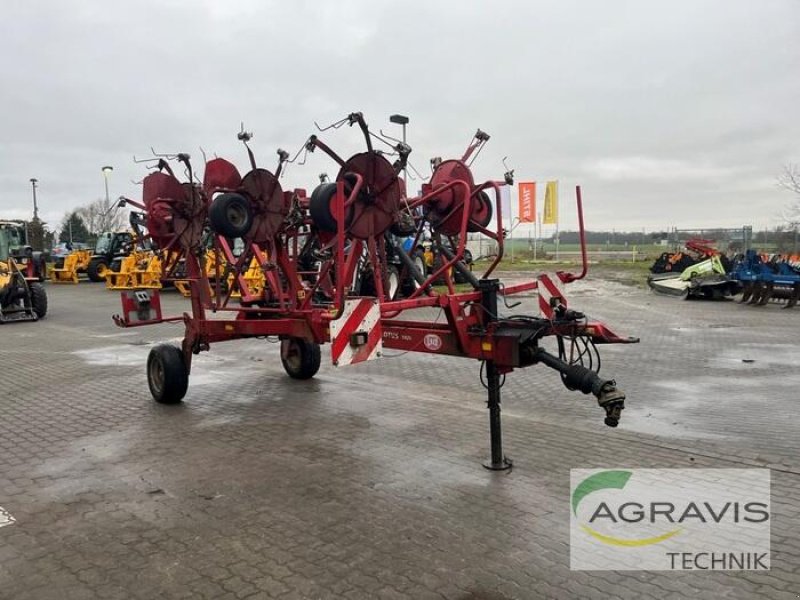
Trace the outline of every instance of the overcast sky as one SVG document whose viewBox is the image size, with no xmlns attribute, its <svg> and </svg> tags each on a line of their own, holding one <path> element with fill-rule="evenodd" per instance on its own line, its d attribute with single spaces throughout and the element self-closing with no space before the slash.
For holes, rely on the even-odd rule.
<svg viewBox="0 0 800 600">
<path fill-rule="evenodd" d="M 588 228 L 626 229 L 777 224 L 791 195 L 776 186 L 776 178 L 785 163 L 800 162 L 800 4 L 797 0 L 537 1 L 226 0 L 92 1 L 4 0 L 0 32 L 0 218 L 28 218 L 32 210 L 30 177 L 38 178 L 41 217 L 55 225 L 69 209 L 104 196 L 102 165 L 112 165 L 111 196 L 138 196 L 145 165 L 135 164 L 132 156 L 147 157 L 151 145 L 161 152 L 189 151 L 202 171 L 200 148 L 230 159 L 245 170 L 246 155 L 236 137 L 241 121 L 256 134 L 252 144 L 261 165 L 273 168 L 278 146 L 294 153 L 314 130 L 314 120 L 327 124 L 353 111 L 362 111 L 373 128 L 399 134 L 399 127 L 388 123 L 390 113 L 408 114 L 412 164 L 427 174 L 430 156 L 458 156 L 478 126 L 493 137 L 474 165 L 478 178 L 502 178 L 504 155 L 520 180 L 561 180 L 563 229 L 574 228 L 573 185 L 583 184 Z M 337 172 L 323 155 L 313 155 L 304 166 L 291 165 L 283 187 L 313 187 L 320 171 Z M 345 128 L 320 135 L 344 155 L 362 149 L 358 132 Z"/>
</svg>

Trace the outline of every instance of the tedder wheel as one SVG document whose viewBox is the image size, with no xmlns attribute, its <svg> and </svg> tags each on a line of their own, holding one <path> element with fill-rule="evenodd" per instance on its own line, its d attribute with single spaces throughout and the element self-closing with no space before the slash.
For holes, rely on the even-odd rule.
<svg viewBox="0 0 800 600">
<path fill-rule="evenodd" d="M 292 337 L 282 341 L 281 348 L 281 358 L 284 369 L 291 378 L 298 379 L 310 379 L 318 372 L 321 362 L 321 354 L 319 344 L 299 338 Z"/>
<path fill-rule="evenodd" d="M 181 349 L 169 344 L 161 344 L 153 348 L 149 354 L 147 364 L 147 372 L 148 384 L 152 395 L 156 402 L 167 404 L 174 404 L 180 402 L 186 394 L 188 383 L 188 374 Z"/>
<path fill-rule="evenodd" d="M 313 222 L 322 231 L 333 233 L 337 231 L 337 223 L 332 206 L 337 190 L 337 183 L 325 183 L 316 187 L 312 193 L 309 203 L 309 212 Z M 345 211 L 345 227 L 348 227 L 353 217 L 354 206 L 350 205 Z M 348 186 L 345 184 L 345 194 L 348 194 Z"/>
<path fill-rule="evenodd" d="M 244 196 L 234 193 L 223 193 L 215 198 L 211 204 L 209 211 L 209 219 L 212 229 L 216 232 L 230 238 L 241 238 L 250 230 L 253 220 L 253 215 L 248 202 Z"/>
<path fill-rule="evenodd" d="M 48 307 L 48 301 L 45 289 L 41 283 L 34 282 L 29 285 L 32 308 L 38 319 L 41 319 L 46 315 Z"/>
<path fill-rule="evenodd" d="M 427 280 L 428 272 L 425 262 L 424 256 L 422 252 L 417 251 L 412 257 L 412 261 L 416 267 L 418 271 L 423 277 L 423 278 Z M 413 284 L 414 291 L 420 287 L 420 283 L 412 278 Z"/>
<path fill-rule="evenodd" d="M 87 274 L 90 280 L 94 282 L 101 282 L 106 278 L 104 277 L 105 273 L 108 269 L 108 265 L 105 259 L 99 259 L 92 260 L 87 267 Z"/>
<path fill-rule="evenodd" d="M 473 206 L 468 225 L 468 231 L 472 232 L 476 232 L 480 231 L 479 227 L 485 228 L 489 226 L 493 216 L 493 205 L 489 196 L 485 191 L 481 191 L 473 200 Z"/>
</svg>

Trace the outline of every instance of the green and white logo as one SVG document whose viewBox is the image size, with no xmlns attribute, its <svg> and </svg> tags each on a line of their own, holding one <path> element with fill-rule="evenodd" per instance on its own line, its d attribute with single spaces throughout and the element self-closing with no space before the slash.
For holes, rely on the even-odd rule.
<svg viewBox="0 0 800 600">
<path fill-rule="evenodd" d="M 760 570 L 769 568 L 770 502 L 770 477 L 767 469 L 618 469 L 596 470 L 576 469 L 571 472 L 570 512 L 571 528 L 571 565 L 572 569 L 721 570 Z"/>
</svg>

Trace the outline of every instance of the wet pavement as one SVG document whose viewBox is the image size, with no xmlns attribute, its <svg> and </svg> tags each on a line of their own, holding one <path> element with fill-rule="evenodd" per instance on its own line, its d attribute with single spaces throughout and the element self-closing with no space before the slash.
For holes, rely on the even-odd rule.
<svg viewBox="0 0 800 600">
<path fill-rule="evenodd" d="M 800 383 L 799 309 L 742 306 L 732 302 L 683 301 L 615 283 L 591 280 L 570 286 L 570 305 L 608 323 L 618 333 L 642 337 L 640 345 L 602 346 L 602 373 L 614 377 L 629 397 L 619 429 L 608 429 L 594 399 L 565 390 L 555 372 L 537 366 L 510 374 L 502 391 L 505 449 L 516 465 L 511 472 L 490 473 L 479 466 L 488 451 L 488 420 L 478 362 L 387 350 L 383 358 L 362 366 L 334 368 L 325 349 L 320 374 L 311 381 L 290 381 L 280 365 L 278 345 L 262 339 L 220 344 L 196 358 L 185 403 L 177 406 L 160 406 L 151 401 L 143 368 L 152 343 L 181 339 L 179 324 L 124 330 L 114 327 L 109 316 L 119 311 L 118 296 L 99 285 L 49 286 L 51 312 L 43 322 L 0 326 L 0 361 L 4 374 L 0 395 L 0 598 L 451 598 L 459 600 L 521 598 L 797 598 L 800 593 L 800 425 L 797 420 Z M 770 467 L 772 471 L 772 570 L 768 572 L 581 572 L 569 570 L 569 469 L 593 467 Z M 169 292 L 162 297 L 167 313 L 188 310 L 188 302 Z M 534 298 L 528 297 L 513 312 L 534 313 Z"/>
</svg>

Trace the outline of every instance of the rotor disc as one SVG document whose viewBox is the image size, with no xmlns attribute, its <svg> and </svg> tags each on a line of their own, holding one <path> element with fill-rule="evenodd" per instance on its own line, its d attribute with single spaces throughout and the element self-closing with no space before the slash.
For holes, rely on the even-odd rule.
<svg viewBox="0 0 800 600">
<path fill-rule="evenodd" d="M 285 201 L 283 192 L 278 178 L 268 170 L 258 168 L 247 173 L 242 180 L 241 188 L 250 199 L 252 203 L 253 213 L 253 224 L 246 237 L 249 242 L 264 243 L 274 237 L 281 229 L 289 208 Z"/>
<path fill-rule="evenodd" d="M 353 215 L 348 228 L 348 233 L 357 239 L 365 239 L 383 234 L 398 218 L 401 196 L 401 188 L 397 183 L 398 178 L 393 167 L 386 158 L 373 151 L 357 154 L 348 159 L 337 176 L 337 181 L 345 179 L 348 173 L 355 173 L 361 176 L 364 181 L 358 197 L 353 204 Z"/>
</svg>

